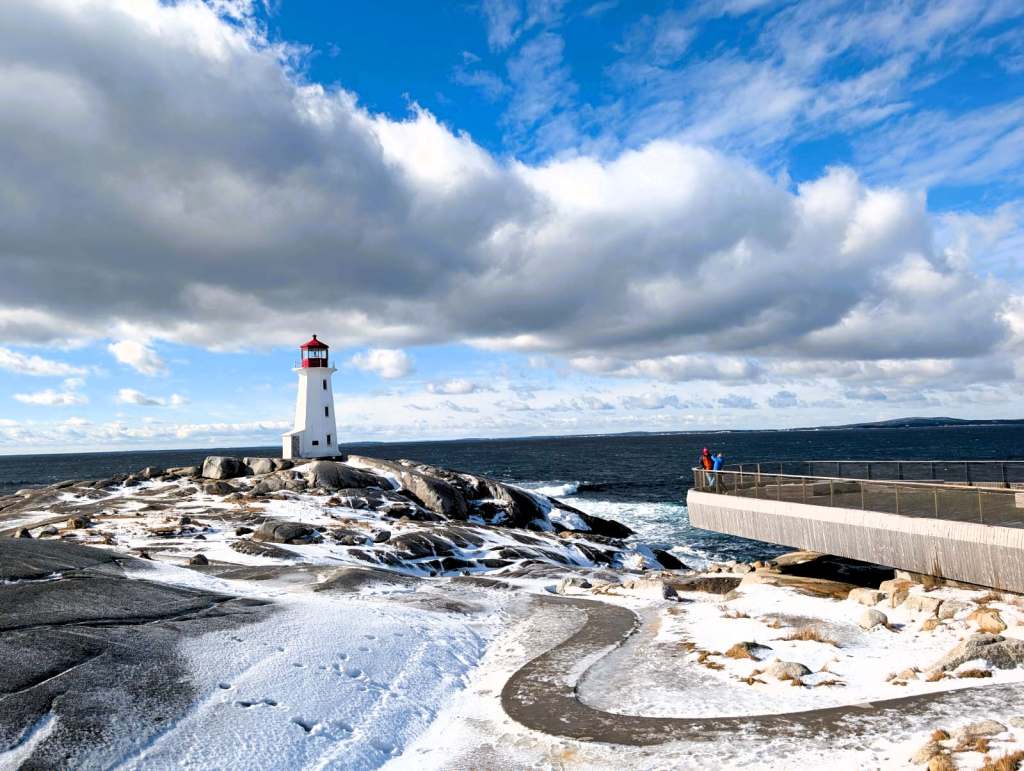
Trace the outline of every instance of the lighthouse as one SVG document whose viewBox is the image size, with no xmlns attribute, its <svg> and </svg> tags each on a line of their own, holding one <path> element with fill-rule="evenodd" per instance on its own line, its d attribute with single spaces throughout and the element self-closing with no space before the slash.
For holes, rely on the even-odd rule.
<svg viewBox="0 0 1024 771">
<path fill-rule="evenodd" d="M 327 344 L 318 340 L 314 333 L 311 340 L 300 346 L 301 362 L 294 370 L 298 376 L 294 429 L 282 436 L 282 458 L 313 458 L 337 455 L 337 435 L 331 378 L 336 369 L 329 365 Z"/>
</svg>

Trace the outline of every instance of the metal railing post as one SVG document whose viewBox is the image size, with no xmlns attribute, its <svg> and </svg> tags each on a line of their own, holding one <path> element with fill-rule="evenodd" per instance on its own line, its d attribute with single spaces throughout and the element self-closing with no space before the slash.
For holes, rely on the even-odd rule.
<svg viewBox="0 0 1024 771">
<path fill-rule="evenodd" d="M 936 479 L 936 474 L 935 463 L 931 461 L 930 466 L 931 479 L 934 480 Z"/>
<path fill-rule="evenodd" d="M 978 500 L 979 518 L 979 522 L 983 524 L 984 523 L 983 510 L 982 489 L 980 486 L 978 489 Z"/>
<path fill-rule="evenodd" d="M 903 480 L 904 476 L 903 475 L 903 464 L 897 461 L 897 480 Z"/>
<path fill-rule="evenodd" d="M 806 485 L 806 477 L 801 477 L 801 484 L 802 502 L 805 503 L 807 502 Z"/>
<path fill-rule="evenodd" d="M 861 500 L 862 510 L 866 510 L 865 495 L 865 486 L 863 482 L 859 483 L 861 496 Z"/>
<path fill-rule="evenodd" d="M 969 462 L 964 462 L 965 476 L 966 484 L 971 485 L 970 467 Z"/>
<path fill-rule="evenodd" d="M 780 473 L 777 478 L 777 500 L 782 501 L 782 474 Z"/>
<path fill-rule="evenodd" d="M 829 479 L 829 505 L 832 506 L 834 505 L 834 489 L 833 480 Z"/>
<path fill-rule="evenodd" d="M 1004 487 L 1009 488 L 1008 478 L 1007 473 L 1006 464 L 1001 462 L 1000 466 L 1001 470 L 1001 475 L 1002 483 Z"/>
<path fill-rule="evenodd" d="M 900 514 L 899 485 L 895 486 L 896 514 Z"/>
<path fill-rule="evenodd" d="M 934 507 L 934 514 L 935 518 L 939 518 L 939 505 L 938 488 L 933 489 Z"/>
</svg>

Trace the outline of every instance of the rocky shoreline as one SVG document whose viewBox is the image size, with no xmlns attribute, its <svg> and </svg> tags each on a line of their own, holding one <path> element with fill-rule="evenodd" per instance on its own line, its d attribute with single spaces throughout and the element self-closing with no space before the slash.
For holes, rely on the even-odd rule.
<svg viewBox="0 0 1024 771">
<path fill-rule="evenodd" d="M 968 588 L 929 586 L 884 568 L 802 551 L 749 563 L 685 564 L 672 554 L 641 543 L 627 526 L 500 480 L 416 463 L 353 456 L 313 461 L 209 456 L 201 466 L 157 469 L 99 480 L 71 480 L 0 497 L 0 579 L 0 766 L 28 768 L 174 765 L 181 747 L 189 747 L 198 766 L 233 748 L 222 737 L 246 730 L 261 738 L 236 761 L 254 767 L 321 765 L 350 752 L 355 767 L 378 768 L 410 747 L 447 765 L 451 732 L 432 737 L 438 709 L 464 687 L 467 699 L 449 710 L 470 767 L 496 735 L 516 736 L 528 765 L 542 764 L 558 737 L 575 736 L 556 707 L 517 725 L 498 699 L 506 680 L 525 694 L 550 692 L 551 673 L 527 666 L 541 638 L 533 633 L 489 664 L 489 654 L 544 617 L 545 602 L 587 609 L 589 634 L 606 626 L 612 644 L 597 635 L 595 645 L 607 654 L 582 668 L 555 632 L 550 644 L 580 709 L 606 728 L 612 761 L 591 754 L 582 724 L 570 749 L 589 767 L 643 766 L 622 731 L 657 737 L 684 768 L 693 725 L 787 724 L 801 737 L 815 722 L 799 714 L 856 715 L 858 702 L 928 704 L 927 725 L 907 722 L 895 765 L 970 768 L 1023 749 L 1014 732 L 1024 704 L 1006 702 L 1024 672 L 1024 600 Z M 857 756 L 880 741 L 876 721 L 829 724 L 829 741 Z M 433 689 L 408 700 L 404 680 Z M 391 706 L 358 706 L 385 693 Z M 785 733 L 764 730 L 760 741 L 781 741 Z M 947 693 L 963 689 L 979 694 L 967 699 Z M 721 763 L 736 761 L 723 745 Z M 472 691 L 472 671 L 484 682 Z"/>
</svg>

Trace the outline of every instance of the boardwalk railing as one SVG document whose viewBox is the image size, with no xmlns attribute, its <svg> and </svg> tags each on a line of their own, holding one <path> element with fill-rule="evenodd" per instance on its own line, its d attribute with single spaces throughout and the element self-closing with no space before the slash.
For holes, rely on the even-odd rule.
<svg viewBox="0 0 1024 771">
<path fill-rule="evenodd" d="M 743 464 L 714 471 L 694 468 L 694 489 L 702 492 L 880 512 L 1006 526 L 1024 527 L 1024 462 L 990 461 L 802 461 L 793 463 Z M 820 476 L 809 473 L 787 473 L 794 467 L 818 470 L 828 467 L 858 476 Z M 962 476 L 953 475 L 958 467 Z"/>
</svg>

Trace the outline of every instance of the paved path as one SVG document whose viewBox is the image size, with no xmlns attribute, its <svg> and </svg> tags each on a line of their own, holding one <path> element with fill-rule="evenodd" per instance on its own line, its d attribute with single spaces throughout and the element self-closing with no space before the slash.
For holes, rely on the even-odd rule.
<svg viewBox="0 0 1024 771">
<path fill-rule="evenodd" d="M 947 721 L 951 714 L 985 713 L 995 697 L 1003 700 L 1003 704 L 1024 703 L 1019 684 L 992 685 L 785 714 L 734 717 L 668 718 L 613 714 L 587 706 L 578 699 L 578 685 L 588 668 L 621 644 L 639 628 L 639 618 L 627 608 L 595 601 L 565 598 L 548 598 L 544 601 L 584 610 L 587 620 L 575 634 L 514 672 L 501 693 L 502 706 L 510 717 L 529 728 L 549 734 L 581 740 L 630 745 L 653 745 L 675 740 L 712 741 L 743 733 L 744 737 L 778 738 L 782 736 L 797 738 L 861 735 L 874 736 L 889 733 L 902 714 Z"/>
</svg>

